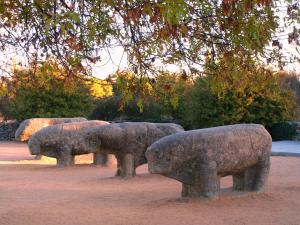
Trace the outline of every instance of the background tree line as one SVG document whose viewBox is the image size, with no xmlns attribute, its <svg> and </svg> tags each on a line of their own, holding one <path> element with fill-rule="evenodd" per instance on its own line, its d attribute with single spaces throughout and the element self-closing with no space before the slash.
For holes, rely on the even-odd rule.
<svg viewBox="0 0 300 225">
<path fill-rule="evenodd" d="M 112 95 L 112 87 L 107 82 L 87 77 L 84 75 L 79 73 L 75 76 L 66 76 L 67 71 L 64 68 L 53 61 L 45 61 L 47 62 L 36 63 L 32 63 L 29 68 L 19 68 L 16 66 L 13 71 L 11 78 L 3 78 L 1 82 L 0 105 L 2 113 L 5 117 L 20 120 L 37 117 L 69 117 L 80 116 L 87 117 L 92 109 L 95 101 L 99 98 L 106 97 Z"/>
<path fill-rule="evenodd" d="M 1 103 L 2 110 L 6 116 L 21 119 L 28 117 L 53 116 L 88 116 L 101 119 L 113 120 L 117 118 L 129 120 L 178 121 L 189 129 L 245 122 L 255 122 L 270 127 L 279 122 L 293 119 L 297 107 L 295 101 L 295 93 L 289 89 L 294 87 L 288 79 L 294 79 L 295 86 L 299 84 L 297 79 L 285 77 L 268 69 L 271 65 L 280 70 L 290 63 L 299 62 L 299 53 L 286 56 L 282 44 L 286 42 L 299 51 L 300 39 L 299 22 L 300 11 L 299 0 L 205 0 L 201 1 L 167 0 L 120 0 L 116 1 L 106 0 L 0 0 L 0 50 L 14 49 L 16 54 L 29 59 L 25 70 L 15 70 L 2 80 Z M 128 57 L 128 70 L 116 72 L 115 82 L 107 83 L 95 80 L 91 76 L 91 65 L 102 60 L 101 51 L 121 45 Z M 187 71 L 176 74 L 160 71 L 156 64 L 174 64 Z M 94 95 L 98 90 L 106 94 Z M 113 95 L 107 91 L 113 89 Z"/>
<path fill-rule="evenodd" d="M 240 123 L 260 123 L 270 129 L 275 125 L 299 117 L 300 87 L 299 75 L 282 72 L 278 73 L 261 67 L 254 59 L 232 55 L 228 55 L 216 63 L 208 60 L 205 69 L 205 75 L 197 77 L 193 80 L 183 72 L 179 73 L 162 72 L 152 80 L 136 77 L 132 71 L 120 71 L 109 77 L 108 81 L 97 81 L 80 74 L 68 77 L 62 74 L 67 72 L 54 61 L 32 64 L 30 68 L 22 69 L 15 68 L 13 77 L 7 80 L 3 79 L 1 83 L 1 112 L 5 117 L 21 120 L 34 117 L 65 117 L 82 116 L 94 119 L 113 121 L 178 122 L 187 129 L 193 129 Z"/>
</svg>

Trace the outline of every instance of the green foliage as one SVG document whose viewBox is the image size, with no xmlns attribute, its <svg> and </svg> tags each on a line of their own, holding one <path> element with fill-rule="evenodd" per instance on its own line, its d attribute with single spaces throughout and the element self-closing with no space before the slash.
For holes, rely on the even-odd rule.
<svg viewBox="0 0 300 225">
<path fill-rule="evenodd" d="M 96 119 L 100 120 L 111 121 L 120 116 L 119 107 L 119 99 L 115 97 L 108 97 L 110 98 L 105 98 L 97 101 L 94 108 L 89 116 L 89 119 Z"/>
<path fill-rule="evenodd" d="M 97 80 L 96 78 L 92 78 L 85 81 L 85 86 L 86 84 L 88 88 L 91 96 L 94 98 L 105 98 L 113 95 L 113 92 L 112 85 L 110 84 L 106 81 Z"/>
<path fill-rule="evenodd" d="M 281 45 L 280 41 L 292 43 L 296 46 L 300 44 L 299 25 L 299 18 L 300 12 L 298 0 L 283 0 L 286 8 L 282 6 L 281 0 L 222 0 L 218 1 L 208 0 L 197 1 L 193 0 L 152 0 L 148 1 L 132 0 L 84 0 L 62 1 L 54 0 L 16 1 L 0 0 L 0 31 L 1 35 L 0 50 L 12 49 L 22 57 L 35 58 L 38 62 L 55 56 L 67 71 L 55 77 L 65 84 L 57 86 L 64 89 L 66 94 L 73 94 L 72 90 L 85 89 L 87 84 L 82 85 L 70 80 L 79 73 L 92 71 L 90 66 L 103 59 L 101 50 L 121 46 L 126 53 L 130 68 L 135 73 L 118 77 L 117 83 L 120 99 L 120 108 L 133 101 L 137 106 L 140 113 L 144 112 L 147 104 L 154 102 L 164 108 L 164 113 L 176 118 L 179 108 L 185 111 L 181 104 L 182 100 L 181 96 L 186 88 L 184 82 L 181 88 L 176 77 L 174 85 L 169 78 L 165 80 L 160 74 L 156 82 L 152 82 L 149 78 L 159 71 L 157 64 L 174 64 L 182 68 L 189 68 L 189 72 L 194 75 L 200 75 L 199 68 L 208 61 L 217 62 L 226 54 L 231 53 L 239 54 L 243 53 L 242 57 L 254 56 L 267 62 L 284 66 L 283 61 L 296 61 L 300 58 L 292 53 L 289 60 L 283 60 L 284 50 Z M 229 89 L 230 85 L 224 86 L 219 76 L 205 78 L 202 96 L 208 94 L 204 93 L 205 89 L 211 90 L 213 94 L 205 97 L 224 103 L 220 105 L 214 105 L 210 111 L 219 115 L 211 117 L 211 124 L 227 123 L 234 121 L 261 121 L 270 124 L 278 120 L 275 114 L 269 115 L 261 114 L 261 107 L 268 108 L 271 113 L 279 107 L 284 107 L 278 111 L 288 113 L 290 106 L 282 102 L 283 95 L 267 94 L 262 90 L 252 90 L 252 87 L 242 87 L 237 92 Z M 37 82 L 32 74 L 24 80 L 25 82 L 35 80 L 35 87 L 26 87 L 27 89 L 40 87 L 44 91 L 51 89 L 47 87 L 49 81 L 53 88 L 57 83 L 41 73 Z M 112 94 L 108 89 L 90 91 L 92 95 L 101 97 Z M 248 66 L 246 61 L 241 61 L 239 67 Z M 234 75 L 232 80 L 244 81 L 238 76 Z M 187 120 L 198 120 L 188 115 Z M 266 85 L 271 89 L 271 84 L 265 84 L 264 80 L 262 86 Z M 278 28 L 282 31 L 282 35 L 277 33 Z M 240 97 L 246 93 L 245 99 Z M 276 119 L 268 119 L 270 115 Z M 210 84 L 217 81 L 215 86 Z M 47 73 L 51 73 L 49 66 Z M 239 89 L 235 83 L 234 88 Z M 293 26 L 292 32 L 289 26 Z M 244 80 L 249 81 L 249 77 Z"/>
<path fill-rule="evenodd" d="M 169 115 L 165 114 L 164 107 L 154 102 L 143 103 L 143 112 L 140 111 L 136 101 L 131 101 L 124 106 L 120 110 L 120 105 L 121 99 L 116 96 L 104 99 L 98 101 L 96 105 L 89 118 L 92 119 L 96 119 L 110 121 L 136 121 L 159 122 L 164 122 L 172 120 Z"/>
<path fill-rule="evenodd" d="M 1 83 L 0 81 L 0 98 L 5 96 L 7 93 L 7 87 L 6 83 L 2 81 Z"/>
<path fill-rule="evenodd" d="M 222 0 L 218 1 L 208 0 L 151 0 L 147 1 L 135 0 L 87 0 L 83 1 L 79 0 L 68 1 L 62 0 L 38 0 L 32 1 L 16 0 L 12 1 L 0 0 L 0 19 L 3 35 L 1 36 L 0 49 L 10 49 L 20 45 L 18 53 L 42 60 L 48 55 L 57 57 L 67 67 L 72 71 L 83 71 L 83 65 L 94 63 L 101 60 L 102 49 L 118 46 L 122 46 L 128 55 L 128 60 L 132 69 L 138 71 L 135 75 L 141 78 L 147 73 L 153 75 L 153 70 L 158 71 L 154 62 L 170 63 L 182 66 L 188 66 L 191 72 L 203 64 L 206 55 L 210 54 L 216 60 L 225 52 L 238 51 L 242 49 L 249 55 L 254 55 L 272 62 L 282 61 L 280 56 L 283 50 L 280 46 L 280 41 L 288 39 L 289 43 L 299 45 L 299 17 L 300 13 L 298 0 L 284 0 L 285 10 L 281 0 Z M 280 18 L 284 20 L 285 27 L 279 27 L 286 32 L 291 32 L 279 40 L 276 31 L 280 23 Z M 273 50 L 269 51 L 270 42 L 273 42 Z M 287 26 L 293 26 L 292 33 Z M 292 55 L 293 60 L 298 56 Z M 281 12 L 279 18 L 277 12 Z"/>
<path fill-rule="evenodd" d="M 2 97 L 1 100 L 6 103 L 5 107 L 2 110 L 7 118 L 13 118 L 21 120 L 36 117 L 65 117 L 88 116 L 93 107 L 95 98 L 96 98 L 112 95 L 112 87 L 107 84 L 102 88 L 100 83 L 96 83 L 85 78 L 83 75 L 79 74 L 76 77 L 72 76 L 66 76 L 67 71 L 63 70 L 57 63 L 50 61 L 38 64 L 32 64 L 30 68 L 26 69 L 15 69 L 12 79 L 8 81 L 13 85 L 9 93 L 8 92 L 6 97 Z"/>
<path fill-rule="evenodd" d="M 135 101 L 136 101 L 138 107 L 140 112 L 143 112 L 143 104 L 141 104 L 141 100 L 149 98 L 152 94 L 153 90 L 153 88 L 151 84 L 148 79 L 144 77 L 140 78 L 136 77 L 133 72 L 124 70 L 126 71 L 121 71 L 116 73 L 116 92 L 117 96 L 119 96 L 121 100 L 120 105 L 120 109 L 122 110 L 125 105 L 130 102 Z"/>
<path fill-rule="evenodd" d="M 296 135 L 296 129 L 294 126 L 287 122 L 280 122 L 282 123 L 277 123 L 270 127 L 268 130 L 272 137 L 273 141 L 290 140 Z"/>
<path fill-rule="evenodd" d="M 298 119 L 300 119 L 300 75 L 295 73 L 289 73 L 284 72 L 279 74 L 282 78 L 282 85 L 284 89 L 290 90 L 295 94 L 297 102 L 297 109 Z"/>
<path fill-rule="evenodd" d="M 239 123 L 258 123 L 269 127 L 276 123 L 290 119 L 294 116 L 295 104 L 295 100 L 293 94 L 289 91 L 281 88 L 280 81 L 280 77 L 268 70 L 257 67 L 256 63 L 250 58 L 234 56 L 226 56 L 216 64 L 208 65 L 206 69 L 208 75 L 198 78 L 193 88 L 188 93 L 183 106 L 181 109 L 181 113 L 184 125 L 188 128 L 200 128 Z"/>
<path fill-rule="evenodd" d="M 5 116 L 2 114 L 5 114 L 6 107 L 5 107 L 7 104 L 6 98 L 7 92 L 7 85 L 3 78 L 0 82 L 0 119 L 1 119 Z"/>
<path fill-rule="evenodd" d="M 21 120 L 29 118 L 44 117 L 68 117 L 87 116 L 91 109 L 93 104 L 92 99 L 87 93 L 79 92 L 68 93 L 61 89 L 43 90 L 31 88 L 26 89 L 20 88 L 17 95 L 9 104 L 7 113 L 11 117 L 16 119 Z"/>
<path fill-rule="evenodd" d="M 112 120 L 119 119 L 135 121 L 168 121 L 177 119 L 178 115 L 179 103 L 180 102 L 184 92 L 189 85 L 189 81 L 183 76 L 179 74 L 161 73 L 154 79 L 145 78 L 139 79 L 130 71 L 122 71 L 116 74 L 115 96 L 111 98 L 105 99 L 98 101 L 97 105 L 90 117 L 94 119 L 103 119 Z"/>
<path fill-rule="evenodd" d="M 167 112 L 175 118 L 179 117 L 178 116 L 178 111 L 180 103 L 183 99 L 182 99 L 185 91 L 191 86 L 191 83 L 184 71 L 182 74 L 176 73 L 171 73 L 163 72 L 158 76 L 156 77 L 156 81 L 154 85 L 154 96 L 156 100 L 157 103 L 164 106 L 165 107 Z"/>
</svg>

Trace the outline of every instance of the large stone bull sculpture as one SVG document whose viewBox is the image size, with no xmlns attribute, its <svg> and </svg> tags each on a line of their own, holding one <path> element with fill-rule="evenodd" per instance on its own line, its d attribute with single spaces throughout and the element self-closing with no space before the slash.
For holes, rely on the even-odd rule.
<svg viewBox="0 0 300 225">
<path fill-rule="evenodd" d="M 27 119 L 22 122 L 18 128 L 15 133 L 15 139 L 18 141 L 27 142 L 32 135 L 43 128 L 49 126 L 63 123 L 67 123 L 80 122 L 87 121 L 87 119 L 83 118 L 33 118 L 31 119 Z"/>
<path fill-rule="evenodd" d="M 135 175 L 135 169 L 140 165 L 146 163 L 145 151 L 152 143 L 165 136 L 183 131 L 182 127 L 176 124 L 168 123 L 157 123 L 135 122 L 126 122 L 124 123 L 119 123 L 108 125 L 109 126 L 98 127 L 88 130 L 85 134 L 85 143 L 86 149 L 91 149 L 95 152 L 101 152 L 114 154 L 117 158 L 118 168 L 116 175 L 123 177 L 131 177 Z"/>
<path fill-rule="evenodd" d="M 270 166 L 270 158 L 272 142 L 271 136 L 262 125 L 252 124 L 240 124 L 234 125 L 195 130 L 183 132 L 165 137 L 152 144 L 146 151 L 146 155 L 148 162 L 150 172 L 164 175 L 182 182 L 182 197 L 200 197 L 217 198 L 220 186 L 220 178 L 229 175 L 233 175 L 233 188 L 236 190 L 242 190 L 263 191 L 266 184 Z"/>
<path fill-rule="evenodd" d="M 29 149 L 32 155 L 44 155 L 50 157 L 56 158 L 58 166 L 69 166 L 74 164 L 74 159 L 75 155 L 79 155 L 83 154 L 94 153 L 94 164 L 104 164 L 107 155 L 96 152 L 92 149 L 88 149 L 83 147 L 83 133 L 87 130 L 94 127 L 98 127 L 110 124 L 105 121 L 86 121 L 84 122 L 69 123 L 65 123 L 49 126 L 44 128 L 33 134 L 29 140 Z"/>
</svg>

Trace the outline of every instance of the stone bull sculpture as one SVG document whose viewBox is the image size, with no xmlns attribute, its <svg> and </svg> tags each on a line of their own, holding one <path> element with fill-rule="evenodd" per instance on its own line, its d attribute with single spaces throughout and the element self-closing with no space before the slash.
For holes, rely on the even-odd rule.
<svg viewBox="0 0 300 225">
<path fill-rule="evenodd" d="M 23 121 L 18 128 L 15 133 L 15 140 L 23 142 L 27 142 L 32 135 L 43 128 L 49 126 L 64 123 L 80 122 L 87 121 L 87 119 L 83 118 L 31 118 L 33 119 L 28 119 Z"/>
<path fill-rule="evenodd" d="M 124 123 L 117 123 L 106 126 L 94 128 L 89 130 L 85 133 L 85 143 L 86 149 L 91 149 L 95 152 L 102 152 L 114 154 L 117 159 L 118 169 L 116 175 L 127 178 L 135 175 L 135 169 L 140 165 L 146 163 L 145 151 L 152 143 L 165 136 L 183 131 L 183 129 L 180 125 L 169 123 L 157 123 L 135 122 L 126 122 Z"/>
<path fill-rule="evenodd" d="M 65 123 L 49 126 L 42 129 L 37 132 L 31 136 L 28 143 L 30 152 L 33 155 L 39 155 L 39 154 L 58 159 L 57 160 L 57 165 L 62 166 L 69 166 L 74 164 L 74 159 L 75 155 L 79 155 L 83 154 L 94 153 L 94 164 L 106 164 L 105 160 L 107 159 L 107 155 L 102 153 L 93 152 L 91 149 L 87 149 L 82 146 L 83 141 L 82 137 L 84 132 L 89 128 L 102 126 L 110 124 L 105 121 L 84 121 L 86 122 Z"/>
<path fill-rule="evenodd" d="M 262 125 L 252 124 L 239 124 L 233 125 L 188 131 L 175 134 L 165 137 L 152 144 L 146 151 L 146 155 L 148 162 L 150 172 L 164 175 L 182 182 L 182 197 L 196 197 L 217 198 L 220 186 L 220 178 L 229 175 L 233 175 L 233 186 L 234 190 L 240 190 L 263 191 L 266 184 L 270 166 L 270 158 L 272 142 L 271 136 Z"/>
</svg>

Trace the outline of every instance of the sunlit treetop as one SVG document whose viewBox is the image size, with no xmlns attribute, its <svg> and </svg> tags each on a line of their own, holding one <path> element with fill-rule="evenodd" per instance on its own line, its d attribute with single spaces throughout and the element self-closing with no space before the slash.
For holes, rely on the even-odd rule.
<svg viewBox="0 0 300 225">
<path fill-rule="evenodd" d="M 167 0 L 154 0 L 150 1 L 140 0 L 20 0 L 13 1 L 7 0 L 0 0 L 0 45 L 1 51 L 12 48 L 18 49 L 18 53 L 26 56 L 31 60 L 42 60 L 55 57 L 70 71 L 90 72 L 86 66 L 101 60 L 101 50 L 121 46 L 125 49 L 132 71 L 138 75 L 154 74 L 157 70 L 155 66 L 157 62 L 164 64 L 173 64 L 188 67 L 190 72 L 197 74 L 208 59 L 213 62 L 227 54 L 233 54 L 241 52 L 248 55 L 252 55 L 263 62 L 276 64 L 281 67 L 285 66 L 287 62 L 298 61 L 297 57 L 293 56 L 293 59 L 283 59 L 282 42 L 288 42 L 296 47 L 300 43 L 299 25 L 300 21 L 299 2 L 295 0 L 206 0 L 201 1 Z M 283 30 L 288 33 L 285 40 L 276 36 L 278 29 Z M 286 22 L 282 27 L 278 15 Z"/>
</svg>

